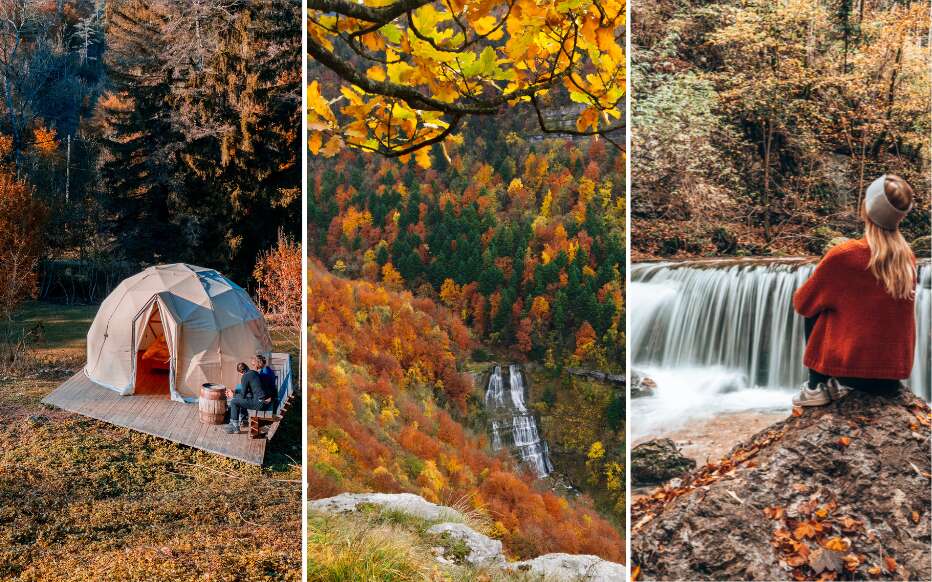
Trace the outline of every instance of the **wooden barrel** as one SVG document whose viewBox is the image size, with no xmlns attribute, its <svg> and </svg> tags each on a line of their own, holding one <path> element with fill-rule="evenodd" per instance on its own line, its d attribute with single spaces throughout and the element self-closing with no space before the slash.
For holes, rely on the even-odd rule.
<svg viewBox="0 0 932 582">
<path fill-rule="evenodd" d="M 199 418 L 201 423 L 215 425 L 223 424 L 227 410 L 226 387 L 218 384 L 205 384 L 201 389 L 198 403 L 199 407 Z"/>
</svg>

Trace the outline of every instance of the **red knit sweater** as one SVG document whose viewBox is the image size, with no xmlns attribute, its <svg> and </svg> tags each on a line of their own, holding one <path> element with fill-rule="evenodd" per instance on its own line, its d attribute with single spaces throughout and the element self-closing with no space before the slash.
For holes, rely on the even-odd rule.
<svg viewBox="0 0 932 582">
<path fill-rule="evenodd" d="M 909 377 L 913 363 L 915 343 L 915 315 L 913 299 L 894 299 L 868 268 L 870 252 L 866 239 L 847 241 L 831 249 L 821 261 L 808 281 L 795 292 L 793 302 L 795 310 L 805 318 L 819 316 L 806 345 L 804 363 L 806 367 L 828 376 L 871 379 L 904 379 Z"/>
</svg>

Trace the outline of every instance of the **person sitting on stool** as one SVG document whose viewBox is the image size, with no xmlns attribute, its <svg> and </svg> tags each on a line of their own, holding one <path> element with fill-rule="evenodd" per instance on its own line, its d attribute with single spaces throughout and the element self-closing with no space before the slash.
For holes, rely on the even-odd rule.
<svg viewBox="0 0 932 582">
<path fill-rule="evenodd" d="M 240 385 L 236 392 L 227 389 L 228 402 L 230 413 L 230 424 L 223 430 L 230 434 L 235 434 L 248 427 L 248 410 L 262 410 L 272 403 L 272 394 L 267 394 L 258 372 L 251 370 L 247 364 L 240 362 L 237 366 L 237 371 L 242 374 Z"/>
</svg>

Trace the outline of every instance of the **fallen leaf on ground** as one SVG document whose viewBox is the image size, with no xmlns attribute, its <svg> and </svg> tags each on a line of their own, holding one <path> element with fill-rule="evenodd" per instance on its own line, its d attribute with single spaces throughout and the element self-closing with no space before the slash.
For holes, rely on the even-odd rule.
<svg viewBox="0 0 932 582">
<path fill-rule="evenodd" d="M 890 556 L 887 556 L 883 559 L 887 570 L 891 572 L 897 572 L 897 564 L 894 558 Z"/>
<path fill-rule="evenodd" d="M 850 437 L 844 436 L 843 436 L 838 439 L 837 443 L 843 447 L 846 447 L 850 445 L 851 441 Z"/>
<path fill-rule="evenodd" d="M 831 538 L 824 543 L 824 547 L 830 550 L 840 552 L 844 552 L 849 549 L 850 543 L 843 539 L 836 536 Z"/>
<path fill-rule="evenodd" d="M 849 516 L 842 516 L 839 521 L 843 531 L 854 531 L 860 527 L 860 522 L 857 520 Z"/>
<path fill-rule="evenodd" d="M 843 565 L 839 553 L 830 551 L 823 548 L 817 548 L 810 553 L 808 561 L 810 566 L 817 574 L 828 570 L 839 571 Z"/>
<path fill-rule="evenodd" d="M 856 571 L 861 562 L 859 557 L 853 553 L 846 555 L 843 559 L 846 571 L 852 572 Z"/>
<path fill-rule="evenodd" d="M 764 508 L 764 515 L 770 519 L 779 520 L 783 518 L 785 512 L 783 507 L 774 507 L 770 508 Z"/>
<path fill-rule="evenodd" d="M 799 524 L 794 531 L 794 536 L 797 540 L 801 540 L 805 538 L 810 538 L 815 536 L 816 532 L 815 528 L 809 522 L 805 522 Z"/>
</svg>

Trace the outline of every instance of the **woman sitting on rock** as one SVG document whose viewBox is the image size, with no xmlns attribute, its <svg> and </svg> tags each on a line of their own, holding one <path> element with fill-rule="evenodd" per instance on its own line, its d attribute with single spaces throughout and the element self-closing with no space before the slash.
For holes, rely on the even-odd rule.
<svg viewBox="0 0 932 582">
<path fill-rule="evenodd" d="M 809 370 L 809 377 L 793 400 L 795 406 L 821 406 L 841 397 L 850 389 L 886 394 L 896 393 L 902 380 L 909 377 L 913 363 L 915 344 L 915 312 L 916 262 L 912 250 L 897 227 L 913 206 L 913 190 L 901 177 L 887 174 L 874 181 L 867 189 L 861 211 L 865 226 L 865 237 L 845 242 L 829 250 L 806 283 L 797 290 L 793 298 L 794 309 L 804 317 L 807 342 L 803 363 Z"/>
</svg>

